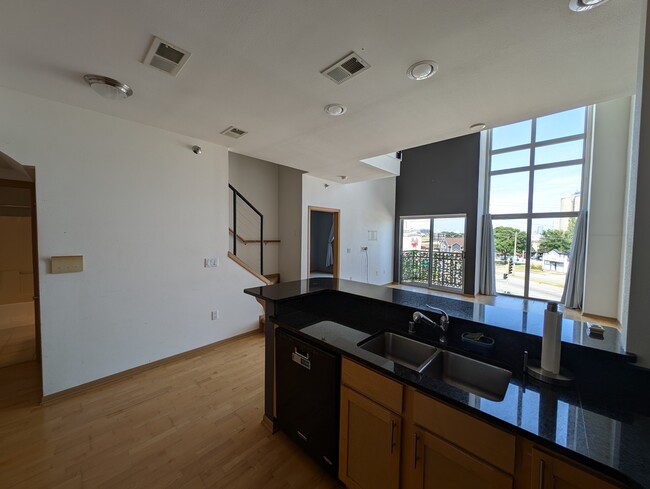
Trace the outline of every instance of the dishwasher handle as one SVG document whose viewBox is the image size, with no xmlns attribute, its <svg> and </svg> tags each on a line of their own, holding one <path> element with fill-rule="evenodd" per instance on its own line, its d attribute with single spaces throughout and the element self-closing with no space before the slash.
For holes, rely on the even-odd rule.
<svg viewBox="0 0 650 489">
<path fill-rule="evenodd" d="M 309 359 L 309 354 L 307 353 L 300 352 L 297 347 L 294 347 L 294 350 L 292 354 L 292 361 L 305 368 L 309 371 L 311 368 L 311 362 Z"/>
</svg>

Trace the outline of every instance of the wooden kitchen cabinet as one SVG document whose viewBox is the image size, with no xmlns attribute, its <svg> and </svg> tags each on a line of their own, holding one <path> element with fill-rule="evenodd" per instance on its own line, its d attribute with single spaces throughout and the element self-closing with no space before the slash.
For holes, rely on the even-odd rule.
<svg viewBox="0 0 650 489">
<path fill-rule="evenodd" d="M 344 385 L 341 389 L 341 407 L 339 469 L 339 478 L 351 489 L 399 489 L 401 418 L 392 412 Z"/>
<path fill-rule="evenodd" d="M 398 489 L 400 477 L 401 438 L 402 420 L 401 415 L 403 385 L 343 357 L 341 373 L 341 398 L 339 456 L 339 477 L 349 489 Z"/>
<path fill-rule="evenodd" d="M 531 472 L 531 489 L 616 489 L 622 487 L 609 482 L 585 469 L 579 466 L 575 465 L 547 452 L 534 448 L 532 449 Z"/>
<path fill-rule="evenodd" d="M 341 375 L 341 404 L 339 462 L 339 479 L 350 489 L 548 489 L 614 489 L 624 487 L 584 467 L 543 450 L 538 449 L 533 441 L 512 433 L 391 379 L 343 357 Z"/>
<path fill-rule="evenodd" d="M 513 435 L 414 390 L 406 387 L 405 398 L 405 416 L 408 423 L 403 441 L 404 458 L 402 464 L 402 481 L 404 489 L 512 489 L 514 482 L 516 440 Z"/>
<path fill-rule="evenodd" d="M 487 463 L 439 437 L 434 435 L 416 426 L 412 436 L 413 450 L 412 469 L 414 473 L 408 489 L 513 489 L 513 477 Z"/>
</svg>

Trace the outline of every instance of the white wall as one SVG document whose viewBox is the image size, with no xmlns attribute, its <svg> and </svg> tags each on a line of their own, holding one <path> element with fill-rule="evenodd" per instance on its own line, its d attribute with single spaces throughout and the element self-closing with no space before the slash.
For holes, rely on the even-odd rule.
<svg viewBox="0 0 650 489">
<path fill-rule="evenodd" d="M 630 123 L 631 97 L 627 97 L 595 105 L 594 111 L 594 122 L 591 172 L 590 176 L 587 259 L 583 313 L 620 319 L 619 302 L 620 290 L 621 256 L 623 244 L 627 170 L 629 163 L 628 150 L 630 135 Z"/>
<path fill-rule="evenodd" d="M 629 303 L 624 312 L 624 326 L 628 350 L 638 355 L 638 364 L 650 369 L 650 328 L 647 321 L 650 316 L 650 302 L 647 297 L 650 286 L 650 228 L 648 224 L 650 220 L 650 140 L 650 37 L 648 17 L 647 2 L 643 2 L 641 44 L 635 112 L 631 168 L 629 178 L 631 185 L 629 196 L 635 203 L 626 216 L 626 228 L 633 241 L 632 250 L 627 249 L 624 255 L 624 265 L 630 272 L 628 285 L 624 289 L 624 294 L 629 291 Z"/>
<path fill-rule="evenodd" d="M 279 166 L 278 202 L 280 219 L 279 226 L 280 243 L 279 261 L 280 278 L 282 282 L 300 280 L 301 276 L 301 250 L 302 228 L 302 204 L 303 172 L 289 167 Z"/>
<path fill-rule="evenodd" d="M 41 298 L 44 393 L 49 394 L 254 329 L 261 309 L 254 299 L 241 293 L 243 288 L 261 284 L 226 257 L 228 246 L 228 152 L 222 147 L 165 131 L 0 88 L 0 149 L 20 162 L 36 166 Z M 85 268 L 82 273 L 55 275 L 47 273 L 50 255 L 82 254 Z M 220 257 L 220 268 L 203 268 L 204 257 Z M 203 155 L 195 156 L 189 148 L 197 143 L 203 147 Z M 219 308 L 222 318 L 211 322 L 210 311 Z"/>
<path fill-rule="evenodd" d="M 308 205 L 340 209 L 340 278 L 376 284 L 385 284 L 393 281 L 393 250 L 395 195 L 395 177 L 349 184 L 340 184 L 303 174 L 302 212 L 301 277 L 307 278 L 307 233 Z M 368 241 L 368 235 L 369 230 L 377 231 L 377 241 Z M 360 250 L 362 246 L 368 246 L 368 273 L 366 277 L 366 254 Z"/>
<path fill-rule="evenodd" d="M 229 157 L 229 182 L 264 215 L 264 240 L 279 240 L 278 188 L 279 178 L 279 165 L 255 158 L 230 152 Z M 249 207 L 240 202 L 242 213 L 238 213 L 237 234 L 248 240 L 259 239 L 259 218 Z M 264 274 L 279 273 L 279 253 L 280 243 L 269 243 L 264 246 Z M 260 253 L 259 244 L 255 243 L 244 244 L 239 241 L 236 255 L 259 271 Z"/>
</svg>

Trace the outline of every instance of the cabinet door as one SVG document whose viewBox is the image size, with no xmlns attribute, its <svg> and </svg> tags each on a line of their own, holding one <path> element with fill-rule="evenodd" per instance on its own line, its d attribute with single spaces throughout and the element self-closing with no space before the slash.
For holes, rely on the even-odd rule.
<svg viewBox="0 0 650 489">
<path fill-rule="evenodd" d="M 513 478 L 507 474 L 487 463 L 473 456 L 454 445 L 422 429 L 415 427 L 412 440 L 413 446 L 412 458 L 409 470 L 414 470 L 413 489 L 513 489 Z"/>
<path fill-rule="evenodd" d="M 400 436 L 401 418 L 393 413 L 347 387 L 341 386 L 341 409 L 339 476 L 349 489 L 399 489 Z"/>
<path fill-rule="evenodd" d="M 535 448 L 532 448 L 532 468 L 531 489 L 614 489 L 620 487 L 612 484 L 577 466 Z"/>
</svg>

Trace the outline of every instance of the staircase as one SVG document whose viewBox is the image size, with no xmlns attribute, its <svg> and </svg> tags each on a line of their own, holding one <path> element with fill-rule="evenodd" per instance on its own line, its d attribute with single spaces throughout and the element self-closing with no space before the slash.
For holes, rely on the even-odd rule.
<svg viewBox="0 0 650 489">
<path fill-rule="evenodd" d="M 264 216 L 258 209 L 235 188 L 229 184 L 229 188 L 232 194 L 230 214 L 230 249 L 228 256 L 249 272 L 268 285 L 281 282 L 279 273 L 264 274 L 264 249 L 270 243 L 280 243 L 279 239 L 264 239 Z"/>
</svg>

